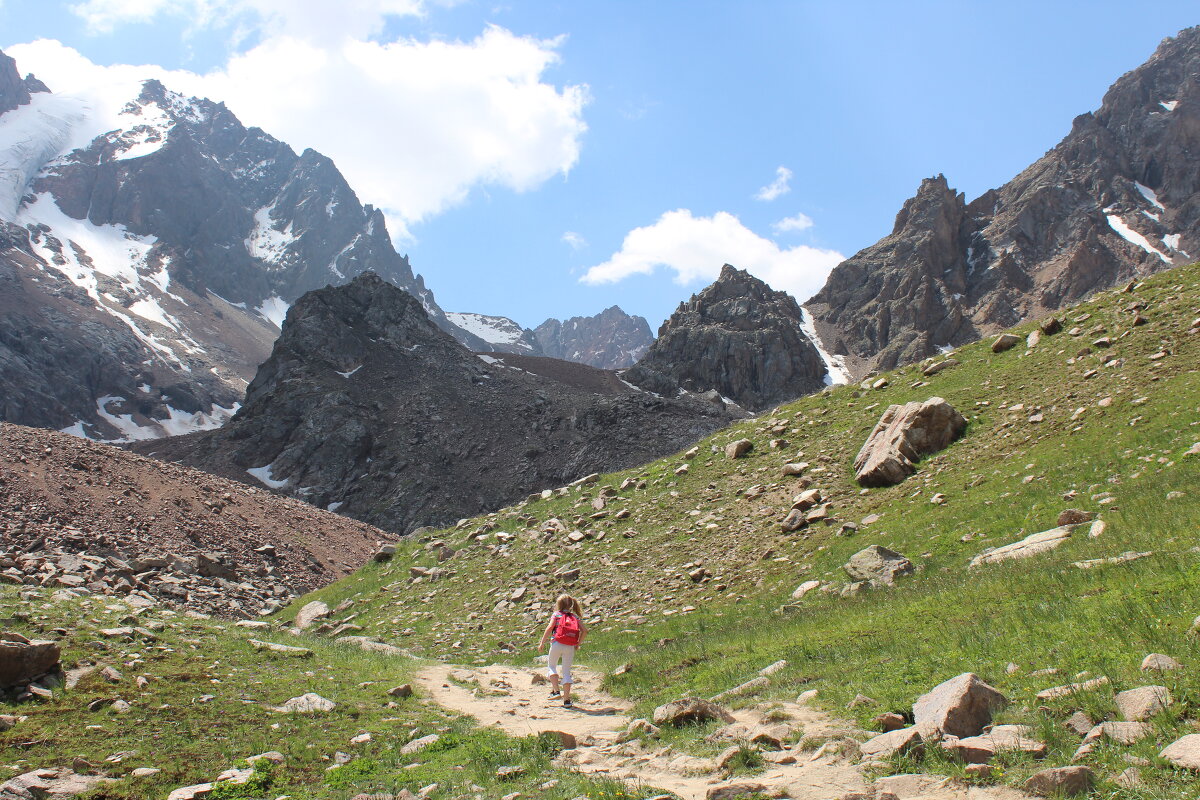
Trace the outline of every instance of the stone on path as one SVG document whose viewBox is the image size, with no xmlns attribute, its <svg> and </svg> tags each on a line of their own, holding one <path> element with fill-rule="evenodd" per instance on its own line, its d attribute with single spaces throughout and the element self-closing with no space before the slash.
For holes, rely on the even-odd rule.
<svg viewBox="0 0 1200 800">
<path fill-rule="evenodd" d="M 993 711 L 1003 708 L 1008 702 L 1004 695 L 973 673 L 963 673 L 940 684 L 918 699 L 913 707 L 914 726 L 927 733 L 937 732 L 962 737 L 978 736 L 990 722 Z"/>
<path fill-rule="evenodd" d="M 917 471 L 914 463 L 922 457 L 943 450 L 966 429 L 966 419 L 941 397 L 933 397 L 926 401 L 890 406 L 883 414 L 856 457 L 854 463 L 856 481 L 864 487 L 878 487 L 898 484 Z"/>
<path fill-rule="evenodd" d="M 924 751 L 923 737 L 916 727 L 908 727 L 881 734 L 870 739 L 860 745 L 860 750 L 865 761 L 880 761 L 891 757 L 897 754 L 910 754 L 918 758 Z"/>
<path fill-rule="evenodd" d="M 894 586 L 896 578 L 913 574 L 915 568 L 911 561 L 902 555 L 880 545 L 871 545 L 852 556 L 843 568 L 850 577 L 857 581 L 869 581 L 874 585 Z"/>
<path fill-rule="evenodd" d="M 654 710 L 652 720 L 655 725 L 660 725 L 668 724 L 677 726 L 689 723 L 700 722 L 711 720 L 720 720 L 728 724 L 735 721 L 733 716 L 726 709 L 715 703 L 699 698 L 685 698 L 658 707 Z"/>
</svg>

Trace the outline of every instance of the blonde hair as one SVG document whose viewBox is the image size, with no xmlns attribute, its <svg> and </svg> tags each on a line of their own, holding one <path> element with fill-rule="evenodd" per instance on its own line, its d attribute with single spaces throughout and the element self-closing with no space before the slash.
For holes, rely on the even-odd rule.
<svg viewBox="0 0 1200 800">
<path fill-rule="evenodd" d="M 571 613 L 582 620 L 583 614 L 583 610 L 582 606 L 578 600 L 567 594 L 563 594 L 558 597 L 555 604 L 556 611 L 560 613 Z"/>
</svg>

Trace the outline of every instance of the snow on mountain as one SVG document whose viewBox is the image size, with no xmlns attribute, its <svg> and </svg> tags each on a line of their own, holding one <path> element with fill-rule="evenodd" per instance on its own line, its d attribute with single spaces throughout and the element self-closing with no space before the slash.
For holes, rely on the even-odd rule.
<svg viewBox="0 0 1200 800">
<path fill-rule="evenodd" d="M 466 312 L 447 312 L 446 316 L 451 323 L 488 344 L 495 351 L 541 355 L 541 350 L 534 339 L 532 332 L 522 328 L 519 324 L 507 317 L 495 316 Z"/>
</svg>

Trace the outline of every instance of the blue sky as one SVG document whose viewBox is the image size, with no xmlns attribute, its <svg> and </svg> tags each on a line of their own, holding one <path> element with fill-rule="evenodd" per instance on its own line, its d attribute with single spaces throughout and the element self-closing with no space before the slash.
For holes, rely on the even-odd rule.
<svg viewBox="0 0 1200 800">
<path fill-rule="evenodd" d="M 298 147 L 315 146 L 341 164 L 363 200 L 386 208 L 398 243 L 446 310 L 504 314 L 529 327 L 550 316 L 590 315 L 613 303 L 658 325 L 679 302 L 714 278 L 723 260 L 746 267 L 806 300 L 833 264 L 890 232 L 895 213 L 923 178 L 940 172 L 969 199 L 1008 180 L 1062 138 L 1075 115 L 1094 109 L 1115 78 L 1146 60 L 1161 39 L 1199 21 L 1195 2 L 1118 3 L 828 2 L 441 2 L 417 0 L 78 0 L 0 0 L 0 46 L 53 38 L 97 65 L 146 64 L 180 72 L 179 90 L 222 94 L 234 112 Z M 259 64 L 287 72 L 312 107 L 300 111 L 249 90 Z M 368 54 L 354 63 L 397 72 L 397 83 L 377 84 L 335 61 L 322 81 L 303 71 L 320 53 L 340 49 Z M 50 53 L 45 69 L 65 71 L 69 60 Z M 760 191 L 782 176 L 772 200 Z M 405 43 L 405 54 L 383 46 Z"/>
</svg>

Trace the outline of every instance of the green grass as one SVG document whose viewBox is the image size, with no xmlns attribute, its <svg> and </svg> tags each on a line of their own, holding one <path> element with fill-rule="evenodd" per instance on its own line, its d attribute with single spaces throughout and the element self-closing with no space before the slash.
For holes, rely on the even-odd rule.
<svg viewBox="0 0 1200 800">
<path fill-rule="evenodd" d="M 605 670 L 629 662 L 633 670 L 606 683 L 611 690 L 634 699 L 640 712 L 684 694 L 711 695 L 744 681 L 773 660 L 788 659 L 789 667 L 772 680 L 776 699 L 817 687 L 821 702 L 839 714 L 857 692 L 879 701 L 856 712 L 861 725 L 882 710 L 904 710 L 933 685 L 964 670 L 980 673 L 1014 701 L 1000 721 L 1034 724 L 1052 747 L 1043 765 L 1066 764 L 1078 743 L 1057 722 L 1077 706 L 1099 718 L 1113 718 L 1112 691 L 1155 682 L 1167 684 L 1178 701 L 1155 739 L 1130 748 L 1102 747 L 1087 761 L 1108 777 L 1127 767 L 1126 752 L 1152 759 L 1171 739 L 1191 730 L 1190 716 L 1200 696 L 1195 668 L 1159 676 L 1138 671 L 1147 652 L 1167 652 L 1190 667 L 1200 663 L 1200 643 L 1187 632 L 1199 609 L 1200 459 L 1182 455 L 1200 436 L 1200 335 L 1186 333 L 1200 309 L 1200 268 L 1187 266 L 1149 278 L 1132 295 L 1109 291 L 1061 317 L 1084 334 L 1045 336 L 1037 347 L 992 354 L 989 340 L 955 352 L 961 364 L 924 380 L 918 364 L 890 373 L 883 390 L 843 387 L 798 401 L 704 439 L 687 475 L 674 475 L 682 455 L 611 475 L 547 501 L 537 499 L 433 534 L 461 551 L 443 566 L 458 572 L 451 580 L 409 583 L 408 566 L 435 564 L 422 542 L 407 543 L 390 566 L 373 566 L 316 594 L 334 603 L 353 596 L 370 634 L 400 640 L 429 655 L 466 664 L 529 659 L 552 597 L 562 590 L 584 597 L 594 622 L 581 659 Z M 943 396 L 970 419 L 966 435 L 899 486 L 862 492 L 852 479 L 853 456 L 886 406 L 935 396 Z M 846 599 L 817 592 L 794 604 L 789 592 L 805 579 L 845 583 L 841 567 L 852 553 L 874 542 L 905 553 L 920 570 L 891 591 L 874 590 Z M 1060 510 L 1073 507 L 1099 512 L 1108 529 L 1096 540 L 1079 533 L 1056 552 L 1026 561 L 967 569 L 967 561 L 982 551 L 1052 527 Z M 799 485 L 778 471 L 790 459 L 810 462 L 809 476 L 833 504 L 834 522 L 789 536 L 777 527 Z M 1109 676 L 1114 689 L 1039 708 L 1035 692 L 1085 673 Z M 1200 782 L 1156 764 L 1144 771 L 1147 797 L 1190 797 Z M 539 530 L 552 518 L 603 537 L 571 549 L 560 534 L 543 543 Z M 1116 556 L 1126 551 L 1153 552 L 1143 560 L 1082 571 L 1075 561 Z M 714 449 L 743 436 L 756 444 L 749 457 L 732 462 Z M 997 770 L 1002 782 L 1017 783 L 1040 765 L 1021 761 Z M 605 485 L 617 491 L 603 519 L 593 520 L 590 502 Z M 538 607 L 493 608 L 521 585 Z M 467 541 L 479 530 L 514 534 L 508 546 Z M 1132 329 L 1126 305 L 1140 300 L 1150 324 Z M 702 730 L 672 735 L 707 755 Z M 564 564 L 583 568 L 580 579 L 567 584 L 552 575 Z M 694 584 L 682 568 L 700 561 L 712 579 Z M 881 520 L 839 537 L 841 522 L 858 522 L 872 513 Z M 1090 347 L 1097 325 L 1115 342 L 1108 348 Z M 962 772 L 934 755 L 923 768 Z M 644 481 L 645 488 L 617 488 L 628 479 Z M 757 484 L 764 491 L 749 500 L 741 492 Z M 1103 367 L 1108 352 L 1124 361 Z M 1058 675 L 1031 676 L 1052 667 Z M 1022 338 L 1035 325 L 1016 327 Z"/>
<path fill-rule="evenodd" d="M 1200 311 L 1200 266 L 1161 272 L 1130 294 L 1107 292 L 1061 316 L 1085 335 L 1044 337 L 1038 347 L 992 354 L 987 341 L 958 350 L 960 365 L 923 380 L 918 364 L 890 373 L 884 390 L 835 387 L 703 439 L 686 475 L 675 475 L 683 454 L 611 475 L 548 500 L 532 500 L 401 545 L 395 560 L 364 569 L 293 604 L 276 617 L 284 625 L 312 598 L 349 606 L 332 617 L 423 656 L 467 665 L 500 662 L 529 665 L 555 595 L 567 590 L 584 600 L 592 628 L 578 660 L 603 670 L 632 666 L 605 684 L 645 715 L 662 702 L 690 694 L 709 696 L 743 682 L 779 658 L 789 662 L 765 695 L 738 701 L 742 706 L 790 699 L 814 687 L 822 705 L 867 727 L 881 710 L 905 711 L 928 688 L 963 671 L 977 672 L 1012 700 L 996 721 L 1030 724 L 1051 750 L 1046 760 L 1001 758 L 991 782 L 1017 785 L 1036 768 L 1067 764 L 1080 741 L 1060 724 L 1076 708 L 1098 720 L 1115 717 L 1114 692 L 1152 682 L 1168 685 L 1177 702 L 1155 720 L 1156 736 L 1131 747 L 1104 745 L 1085 760 L 1101 777 L 1097 797 L 1192 798 L 1200 788 L 1196 775 L 1167 768 L 1156 755 L 1170 741 L 1194 730 L 1200 698 L 1200 639 L 1188 632 L 1200 608 L 1200 459 L 1182 455 L 1200 436 L 1200 335 L 1186 333 Z M 116 624 L 101 602 L 20 605 L 7 588 L 0 597 L 11 627 L 32 634 L 71 626 L 66 659 L 114 662 L 129 678 L 142 672 L 158 677 L 130 714 L 88 713 L 87 703 L 116 691 L 95 676 L 50 703 L 21 707 L 31 718 L 0 737 L 3 762 L 28 768 L 67 763 L 77 754 L 99 764 L 116 750 L 137 750 L 112 771 L 158 765 L 161 776 L 116 784 L 96 796 L 139 798 L 210 778 L 257 751 L 281 750 L 287 763 L 271 775 L 270 793 L 324 799 L 439 784 L 437 798 L 476 792 L 495 798 L 516 791 L 537 797 L 615 796 L 616 784 L 595 783 L 552 768 L 549 742 L 509 739 L 414 699 L 388 709 L 386 689 L 409 680 L 415 663 L 347 649 L 313 636 L 276 638 L 314 648 L 313 660 L 268 659 L 250 649 L 240 628 L 174 616 L 156 646 L 99 644 L 93 629 Z M 943 396 L 970 419 L 967 433 L 900 486 L 863 492 L 852 480 L 853 457 L 886 406 L 935 396 Z M 911 557 L 919 571 L 894 587 L 845 598 L 817 591 L 794 603 L 790 592 L 805 579 L 844 585 L 842 563 L 868 544 L 881 544 Z M 1031 560 L 967 569 L 975 554 L 1054 526 L 1059 511 L 1072 507 L 1099 512 L 1108 529 L 1097 539 L 1079 533 L 1058 550 Z M 833 521 L 787 535 L 778 528 L 800 481 L 779 475 L 782 463 L 809 461 L 808 477 L 831 502 Z M 262 707 L 313 690 L 338 702 L 336 711 L 313 718 L 277 715 Z M 1066 700 L 1039 704 L 1036 692 L 1086 675 L 1109 677 L 1112 686 Z M 662 744 L 707 757 L 724 748 L 703 741 L 710 727 L 663 731 Z M 428 539 L 442 539 L 460 552 L 440 566 L 455 575 L 433 582 L 410 579 L 410 566 L 437 566 Z M 922 762 L 895 759 L 885 770 L 964 773 L 932 747 Z M 1129 765 L 1126 756 L 1147 759 L 1144 790 L 1117 790 L 1109 780 Z M 446 734 L 446 749 L 411 758 L 398 753 L 412 735 Z M 1138 664 L 1150 651 L 1173 655 L 1186 669 L 1164 674 L 1141 674 Z M 1153 552 L 1149 558 L 1085 571 L 1075 561 L 1116 556 L 1126 551 Z M 542 531 L 553 518 L 592 535 L 578 546 Z M 744 436 L 756 445 L 747 459 L 727 460 L 722 446 Z M 496 781 L 495 766 L 525 766 L 527 779 Z M 1149 324 L 1131 329 L 1126 305 L 1142 301 Z M 1098 324 L 1115 343 L 1084 354 Z M 596 520 L 592 503 L 605 486 L 617 493 Z M 841 525 L 874 514 L 880 520 L 840 536 Z M 327 772 L 337 751 L 358 755 L 349 765 Z M 848 711 L 847 702 L 860 692 L 878 703 Z M 568 565 L 582 569 L 574 582 L 554 575 Z M 365 730 L 375 737 L 367 746 L 348 743 Z M 1107 351 L 1124 359 L 1118 366 L 1101 366 Z M 687 576 L 699 563 L 708 573 L 699 583 Z M 546 769 L 558 785 L 540 790 Z"/>
</svg>

